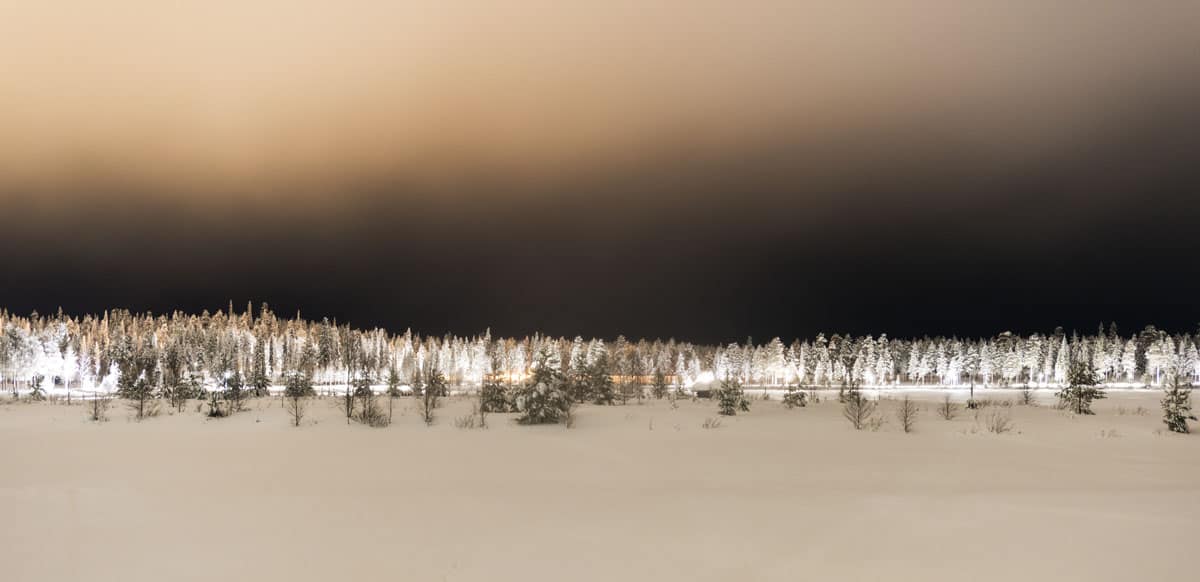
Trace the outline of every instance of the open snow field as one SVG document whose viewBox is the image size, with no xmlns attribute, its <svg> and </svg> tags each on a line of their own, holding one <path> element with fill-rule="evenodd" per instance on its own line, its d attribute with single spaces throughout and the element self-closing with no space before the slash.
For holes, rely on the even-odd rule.
<svg viewBox="0 0 1200 582">
<path fill-rule="evenodd" d="M 1200 436 L 1164 433 L 1156 391 L 1125 392 L 1096 403 L 1097 416 L 1077 418 L 1047 406 L 984 409 L 977 422 L 969 410 L 946 422 L 932 410 L 941 394 L 918 393 L 924 408 L 915 434 L 902 434 L 889 401 L 882 406 L 887 422 L 878 432 L 854 432 L 831 397 L 805 409 L 785 410 L 776 397 L 713 429 L 701 428 L 716 406 L 708 401 L 580 408 L 575 428 L 515 426 L 510 415 L 490 415 L 488 430 L 457 429 L 453 420 L 471 409 L 467 399 L 449 399 L 432 429 L 421 424 L 412 399 L 397 400 L 396 422 L 386 430 L 346 425 L 333 398 L 312 402 L 305 427 L 291 428 L 278 400 L 261 399 L 233 418 L 208 420 L 191 403 L 185 412 L 133 422 L 124 406 L 114 405 L 105 424 L 87 422 L 83 405 L 0 404 L 0 578 L 7 581 L 320 580 L 890 580 L 1087 580 L 1178 580 L 1195 576 L 1194 550 L 1200 530 Z M 984 418 L 996 410 L 1012 413 L 1014 432 L 997 436 L 984 430 Z M 984 396 L 1015 400 L 1016 393 Z"/>
</svg>

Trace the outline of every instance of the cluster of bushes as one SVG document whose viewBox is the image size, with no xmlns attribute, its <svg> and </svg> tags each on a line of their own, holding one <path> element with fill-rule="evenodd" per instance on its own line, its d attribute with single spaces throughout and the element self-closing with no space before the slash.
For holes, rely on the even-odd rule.
<svg viewBox="0 0 1200 582">
<path fill-rule="evenodd" d="M 793 389 L 789 389 L 785 394 L 782 402 L 786 408 L 806 407 L 807 403 L 807 395 L 801 391 Z"/>
</svg>

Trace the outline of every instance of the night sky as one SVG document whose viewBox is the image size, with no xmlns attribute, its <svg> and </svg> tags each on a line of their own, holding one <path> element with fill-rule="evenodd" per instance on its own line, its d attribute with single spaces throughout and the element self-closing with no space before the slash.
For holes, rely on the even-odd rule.
<svg viewBox="0 0 1200 582">
<path fill-rule="evenodd" d="M 526 335 L 669 337 L 707 343 L 828 333 L 987 336 L 1003 331 L 1091 330 L 1114 319 L 1126 333 L 1148 324 L 1191 332 L 1200 320 L 1197 292 L 1200 232 L 1200 6 L 1193 2 L 914 2 L 884 9 L 867 2 L 507 2 L 369 2 L 352 9 L 337 3 L 254 0 L 236 11 L 200 3 L 116 2 L 50 2 L 18 10 L 0 41 L 0 217 L 0 305 L 12 311 L 91 313 L 114 307 L 160 312 L 213 310 L 267 301 L 278 313 L 430 333 Z"/>
</svg>

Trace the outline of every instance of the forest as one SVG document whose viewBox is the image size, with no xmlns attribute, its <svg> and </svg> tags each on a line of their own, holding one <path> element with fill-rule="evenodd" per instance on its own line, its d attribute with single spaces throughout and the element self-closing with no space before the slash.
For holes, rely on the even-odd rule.
<svg viewBox="0 0 1200 582">
<path fill-rule="evenodd" d="M 748 386 L 837 386 L 849 383 L 865 387 L 910 386 L 949 387 L 973 386 L 1063 386 L 1073 362 L 1090 363 L 1101 383 L 1109 385 L 1162 385 L 1174 371 L 1194 382 L 1200 375 L 1196 334 L 1170 334 L 1150 326 L 1133 335 L 1120 335 L 1115 323 L 1088 336 L 1056 330 L 1024 336 L 1004 332 L 989 338 L 928 337 L 907 339 L 833 334 L 785 342 L 777 337 L 758 344 L 751 339 L 726 345 L 700 345 L 676 340 L 556 338 L 537 334 L 519 339 L 493 337 L 488 330 L 471 337 L 421 335 L 410 330 L 397 334 L 379 328 L 364 330 L 324 319 L 320 321 L 278 317 L 266 304 L 257 309 L 166 315 L 136 314 L 121 310 L 78 317 L 63 314 L 19 316 L 0 310 L 0 386 L 13 392 L 46 391 L 117 392 L 123 376 L 128 383 L 140 377 L 161 390 L 185 384 L 204 389 L 218 389 L 234 375 L 264 392 L 282 386 L 290 374 L 302 374 L 318 387 L 364 382 L 374 385 L 409 383 L 434 370 L 451 386 L 464 390 L 491 381 L 513 384 L 525 380 L 539 364 L 564 372 L 602 365 L 617 382 L 648 385 L 656 379 L 682 389 L 729 378 Z"/>
</svg>

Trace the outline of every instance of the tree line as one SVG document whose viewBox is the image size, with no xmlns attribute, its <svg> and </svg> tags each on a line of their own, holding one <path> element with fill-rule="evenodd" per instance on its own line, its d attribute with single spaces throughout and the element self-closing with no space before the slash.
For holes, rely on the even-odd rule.
<svg viewBox="0 0 1200 582">
<path fill-rule="evenodd" d="M 928 337 L 913 339 L 835 334 L 785 343 L 779 338 L 711 346 L 673 340 L 556 338 L 537 334 L 523 338 L 495 338 L 487 331 L 473 337 L 425 336 L 410 331 L 364 330 L 324 319 L 281 318 L 265 306 L 213 313 L 156 315 L 116 310 L 80 317 L 62 314 L 18 316 L 0 310 L 0 385 L 15 392 L 50 388 L 99 392 L 155 390 L 168 395 L 227 389 L 231 381 L 251 391 L 265 392 L 300 373 L 316 386 L 347 386 L 361 380 L 376 385 L 414 384 L 434 369 L 452 386 L 480 386 L 488 382 L 520 384 L 544 367 L 568 377 L 592 374 L 589 385 L 601 384 L 600 375 L 620 386 L 665 383 L 677 388 L 729 379 L 751 386 L 877 386 L 900 385 L 961 386 L 1067 385 L 1072 364 L 1089 363 L 1101 384 L 1124 383 L 1162 385 L 1170 378 L 1200 379 L 1197 334 L 1170 334 L 1151 326 L 1131 335 L 1121 335 L 1114 324 L 1088 336 L 1062 331 L 1024 336 L 1005 332 L 989 338 Z"/>
</svg>

